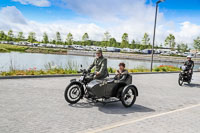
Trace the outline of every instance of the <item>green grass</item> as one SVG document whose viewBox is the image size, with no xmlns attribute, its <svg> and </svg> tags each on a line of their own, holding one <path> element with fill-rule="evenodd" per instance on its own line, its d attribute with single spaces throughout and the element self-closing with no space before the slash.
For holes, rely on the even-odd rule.
<svg viewBox="0 0 200 133">
<path fill-rule="evenodd" d="M 0 48 L 0 53 L 5 53 L 10 51 L 4 48 Z"/>
<path fill-rule="evenodd" d="M 73 69 L 70 67 L 62 68 L 60 67 L 56 68 L 52 67 L 52 64 L 50 63 L 48 63 L 46 67 L 46 70 L 38 70 L 35 68 L 30 68 L 27 70 L 17 70 L 13 69 L 7 72 L 0 72 L 0 76 L 13 76 L 34 75 L 47 75 L 64 74 L 78 74 L 78 73 L 77 69 Z M 155 72 L 167 72 L 180 71 L 180 69 L 176 67 L 172 66 L 162 65 L 157 67 L 156 67 L 152 70 Z M 129 69 L 127 70 L 131 73 L 144 72 L 150 72 L 150 70 L 145 68 L 146 67 L 138 67 L 134 69 Z M 116 71 L 116 69 L 109 67 L 111 68 L 108 68 L 109 73 L 115 73 Z"/>
<path fill-rule="evenodd" d="M 3 76 L 18 76 L 33 75 L 48 75 L 63 74 L 75 74 L 79 73 L 75 70 L 59 69 L 43 70 L 36 70 L 30 69 L 32 70 L 14 70 L 6 72 L 1 72 L 0 75 Z"/>
<path fill-rule="evenodd" d="M 27 46 L 20 46 L 12 45 L 4 44 L 0 44 L 0 52 L 6 52 L 4 51 L 8 52 L 13 51 L 25 52 L 28 48 Z M 2 49 L 3 49 L 3 50 L 2 51 Z"/>
<path fill-rule="evenodd" d="M 67 50 L 66 49 L 50 48 L 33 47 L 23 46 L 13 45 L 7 44 L 0 44 L 0 53 L 11 52 L 11 51 L 22 52 L 34 53 L 38 53 L 53 54 L 66 54 L 67 52 Z"/>
</svg>

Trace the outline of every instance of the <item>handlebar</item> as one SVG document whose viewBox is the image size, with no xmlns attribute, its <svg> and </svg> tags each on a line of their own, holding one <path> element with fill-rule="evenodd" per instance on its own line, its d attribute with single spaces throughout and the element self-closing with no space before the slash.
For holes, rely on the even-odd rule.
<svg viewBox="0 0 200 133">
<path fill-rule="evenodd" d="M 79 73 L 86 74 L 93 76 L 97 73 L 95 72 L 91 73 L 91 70 L 81 69 L 77 72 Z"/>
</svg>

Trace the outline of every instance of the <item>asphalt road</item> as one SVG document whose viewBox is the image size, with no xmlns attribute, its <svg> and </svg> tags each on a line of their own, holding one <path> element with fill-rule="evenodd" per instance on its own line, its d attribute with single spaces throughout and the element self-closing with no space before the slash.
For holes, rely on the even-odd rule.
<svg viewBox="0 0 200 133">
<path fill-rule="evenodd" d="M 128 132 L 141 133 L 200 133 L 200 73 L 195 73 L 191 85 L 178 86 L 177 80 L 178 78 L 178 74 L 151 74 L 133 75 L 133 83 L 138 87 L 139 95 L 134 106 L 130 108 L 124 108 L 121 103 L 115 103 L 103 105 L 99 103 L 97 104 L 93 104 L 82 101 L 75 105 L 70 105 L 65 102 L 63 94 L 66 86 L 71 78 L 63 77 L 65 78 L 53 78 L 31 79 L 22 79 L 0 80 L 0 133 L 66 133 L 84 132 L 87 133 L 91 132 L 112 133 L 124 133 Z"/>
</svg>

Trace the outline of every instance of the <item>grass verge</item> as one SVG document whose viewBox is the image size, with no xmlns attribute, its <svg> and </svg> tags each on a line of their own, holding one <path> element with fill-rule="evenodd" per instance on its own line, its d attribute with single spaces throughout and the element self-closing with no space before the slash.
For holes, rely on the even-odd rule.
<svg viewBox="0 0 200 133">
<path fill-rule="evenodd" d="M 52 68 L 50 67 L 49 69 L 45 70 L 38 70 L 35 68 L 30 68 L 27 70 L 13 70 L 15 69 L 5 72 L 0 72 L 0 76 L 18 76 L 35 75 L 47 75 L 64 74 L 78 74 L 78 70 L 74 69 L 74 70 L 70 68 Z M 152 70 L 155 72 L 173 72 L 180 71 L 180 69 L 176 67 L 172 66 L 162 65 L 157 67 L 156 67 Z M 129 69 L 127 70 L 131 73 L 144 72 L 150 72 L 150 70 L 145 68 L 146 67 L 139 67 L 137 68 L 133 69 Z M 108 68 L 109 73 L 115 73 L 116 71 L 116 69 L 109 67 L 111 68 Z"/>
</svg>

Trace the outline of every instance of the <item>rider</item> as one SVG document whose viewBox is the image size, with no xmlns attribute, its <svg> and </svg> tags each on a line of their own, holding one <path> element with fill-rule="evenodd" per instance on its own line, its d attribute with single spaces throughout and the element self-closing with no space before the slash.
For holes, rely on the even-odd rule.
<svg viewBox="0 0 200 133">
<path fill-rule="evenodd" d="M 116 72 L 115 79 L 121 81 L 125 81 L 128 75 L 128 71 L 125 69 L 125 63 L 119 63 L 119 68 Z"/>
<path fill-rule="evenodd" d="M 94 66 L 95 70 L 95 77 L 93 78 L 98 79 L 103 79 L 107 77 L 108 76 L 107 63 L 107 59 L 103 57 L 102 52 L 102 50 L 97 50 L 96 53 L 96 57 L 93 62 L 88 69 L 88 71 L 92 71 L 91 70 Z"/>
<path fill-rule="evenodd" d="M 192 57 L 193 56 L 189 55 L 187 56 L 187 60 L 184 64 L 184 66 L 188 67 L 187 68 L 187 72 L 188 71 L 191 77 L 192 77 L 194 65 L 194 62 L 192 61 Z"/>
</svg>

